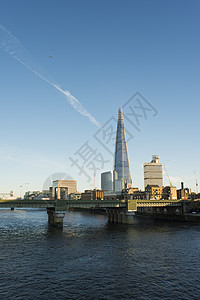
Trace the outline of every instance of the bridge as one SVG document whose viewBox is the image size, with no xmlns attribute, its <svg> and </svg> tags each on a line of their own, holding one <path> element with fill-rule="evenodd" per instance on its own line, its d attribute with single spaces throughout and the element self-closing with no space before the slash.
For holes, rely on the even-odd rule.
<svg viewBox="0 0 200 300">
<path fill-rule="evenodd" d="M 134 222 L 133 218 L 134 212 L 145 212 L 153 214 L 176 215 L 184 215 L 184 202 L 177 200 L 86 200 L 30 200 L 22 200 L 18 199 L 16 200 L 0 200 L 0 208 L 10 208 L 12 211 L 16 208 L 45 208 L 47 211 L 49 224 L 55 227 L 63 227 L 63 220 L 65 213 L 67 209 L 105 209 L 108 215 L 109 222 L 131 224 Z"/>
</svg>

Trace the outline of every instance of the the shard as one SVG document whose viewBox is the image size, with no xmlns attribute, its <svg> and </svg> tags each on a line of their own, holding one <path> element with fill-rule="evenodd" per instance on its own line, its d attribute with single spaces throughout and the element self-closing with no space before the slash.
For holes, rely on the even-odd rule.
<svg viewBox="0 0 200 300">
<path fill-rule="evenodd" d="M 118 113 L 118 119 L 117 126 L 116 139 L 115 152 L 114 171 L 117 172 L 117 178 L 121 183 L 121 187 L 124 187 L 125 181 L 126 183 L 130 183 L 132 182 L 130 172 L 129 162 L 128 155 L 127 145 L 125 131 L 123 116 L 122 108 L 119 108 Z"/>
</svg>

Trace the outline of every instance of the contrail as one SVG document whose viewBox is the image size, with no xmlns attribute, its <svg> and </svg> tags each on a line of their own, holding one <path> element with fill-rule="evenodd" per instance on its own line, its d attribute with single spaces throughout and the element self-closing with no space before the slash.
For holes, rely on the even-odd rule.
<svg viewBox="0 0 200 300">
<path fill-rule="evenodd" d="M 41 79 L 49 84 L 65 95 L 68 101 L 73 108 L 82 115 L 88 118 L 92 124 L 93 124 L 99 128 L 100 124 L 87 110 L 69 91 L 65 90 L 64 90 L 52 81 L 48 79 L 37 71 L 36 71 L 34 67 L 31 66 L 32 62 L 30 58 L 30 56 L 27 51 L 22 45 L 17 38 L 10 33 L 7 29 L 0 24 L 0 48 L 10 55 L 13 58 L 23 65 L 33 73 Z"/>
</svg>

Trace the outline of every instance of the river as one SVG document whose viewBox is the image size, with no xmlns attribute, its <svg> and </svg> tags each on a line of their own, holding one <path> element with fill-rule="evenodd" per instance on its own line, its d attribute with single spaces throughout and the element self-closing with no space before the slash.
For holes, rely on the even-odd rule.
<svg viewBox="0 0 200 300">
<path fill-rule="evenodd" d="M 65 216 L 63 229 L 48 227 L 48 217 L 45 210 L 19 209 L 14 211 L 8 210 L 0 210 L 0 299 L 49 299 L 128 299 L 199 299 L 200 277 L 200 225 L 193 224 L 156 222 L 148 218 L 137 217 L 134 225 L 128 225 L 108 224 L 106 215 L 91 214 L 84 212 L 67 211 Z"/>
</svg>

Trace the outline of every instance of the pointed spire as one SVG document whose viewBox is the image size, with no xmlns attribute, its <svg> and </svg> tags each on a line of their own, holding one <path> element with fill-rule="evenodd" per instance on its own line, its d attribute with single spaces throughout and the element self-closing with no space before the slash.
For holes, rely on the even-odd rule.
<svg viewBox="0 0 200 300">
<path fill-rule="evenodd" d="M 123 117 L 122 107 L 119 107 L 118 110 L 118 115 L 121 115 Z"/>
<path fill-rule="evenodd" d="M 118 179 L 122 181 L 123 183 L 126 182 L 131 182 L 131 178 L 130 171 L 127 146 L 125 131 L 123 116 L 122 107 L 119 107 L 118 112 L 118 117 L 117 128 L 116 139 L 115 154 L 114 171 L 116 171 L 118 175 Z"/>
</svg>

